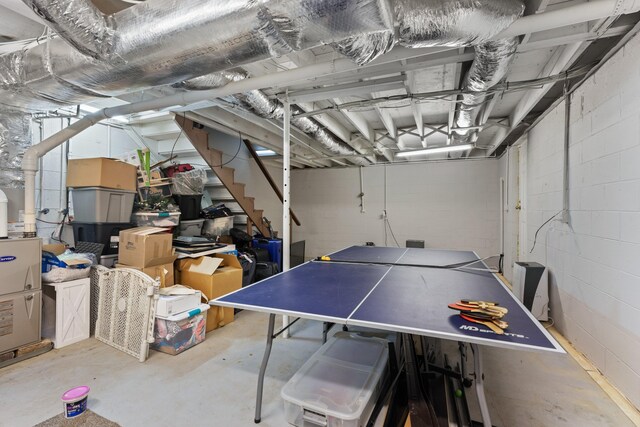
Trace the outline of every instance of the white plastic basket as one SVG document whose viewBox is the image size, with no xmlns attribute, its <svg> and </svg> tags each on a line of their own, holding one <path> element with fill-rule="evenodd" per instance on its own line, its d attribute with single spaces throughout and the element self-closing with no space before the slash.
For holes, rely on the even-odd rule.
<svg viewBox="0 0 640 427">
<path fill-rule="evenodd" d="M 120 268 L 99 274 L 99 291 L 98 314 L 95 332 L 95 337 L 105 343 L 137 358 L 143 363 L 148 356 L 149 344 L 154 341 L 153 334 L 155 311 L 159 293 L 159 283 L 144 273 L 133 269 Z"/>
</svg>

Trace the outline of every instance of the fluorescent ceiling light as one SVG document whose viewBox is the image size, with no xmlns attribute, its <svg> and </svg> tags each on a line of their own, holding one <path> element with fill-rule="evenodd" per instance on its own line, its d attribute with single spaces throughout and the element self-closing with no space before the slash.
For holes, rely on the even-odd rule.
<svg viewBox="0 0 640 427">
<path fill-rule="evenodd" d="M 395 157 L 409 157 L 423 155 L 427 155 L 459 151 L 463 151 L 468 150 L 474 148 L 474 144 L 463 144 L 459 145 L 449 145 L 440 147 L 415 150 L 396 153 Z"/>
<path fill-rule="evenodd" d="M 129 120 L 123 116 L 115 116 L 110 118 L 107 120 L 111 120 L 116 121 L 122 123 L 128 124 L 129 122 Z"/>
<path fill-rule="evenodd" d="M 170 114 L 170 112 L 166 111 L 155 111 L 151 110 L 151 111 L 139 113 L 132 117 L 134 119 L 148 119 L 162 117 L 171 115 Z"/>
<path fill-rule="evenodd" d="M 90 113 L 94 113 L 100 110 L 98 108 L 83 104 L 81 105 L 80 106 L 80 110 L 84 112 Z"/>
<path fill-rule="evenodd" d="M 91 114 L 101 110 L 102 109 L 91 106 L 83 104 L 80 105 L 80 110 L 83 112 Z M 107 119 L 110 120 L 116 121 L 122 123 L 128 123 L 129 121 L 123 116 L 115 116 Z"/>
<path fill-rule="evenodd" d="M 277 154 L 275 151 L 267 149 L 263 149 L 265 150 L 258 150 L 256 151 L 257 155 L 261 157 L 266 156 L 273 156 Z"/>
</svg>

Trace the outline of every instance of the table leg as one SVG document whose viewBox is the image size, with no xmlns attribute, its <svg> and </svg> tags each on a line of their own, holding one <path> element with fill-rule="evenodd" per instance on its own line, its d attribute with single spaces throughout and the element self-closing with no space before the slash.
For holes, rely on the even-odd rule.
<svg viewBox="0 0 640 427">
<path fill-rule="evenodd" d="M 275 320 L 275 314 L 270 314 L 269 319 L 268 328 L 267 343 L 260 369 L 257 387 L 256 405 L 254 423 L 260 423 L 261 419 L 261 415 L 263 391 L 263 386 L 266 369 L 270 355 L 272 346 Z"/>
<path fill-rule="evenodd" d="M 329 322 L 323 322 L 323 344 L 327 342 L 327 338 L 329 330 L 336 324 Z"/>
<path fill-rule="evenodd" d="M 475 383 L 475 387 L 482 418 L 483 426 L 486 427 L 492 427 L 490 416 L 484 389 L 484 379 L 481 350 L 477 344 L 470 344 L 473 351 L 474 359 Z"/>
<path fill-rule="evenodd" d="M 286 328 L 289 324 L 289 316 L 284 315 L 283 318 L 283 329 Z M 286 329 L 285 329 L 283 333 L 283 338 L 285 339 L 289 338 L 290 334 L 288 329 Z"/>
</svg>

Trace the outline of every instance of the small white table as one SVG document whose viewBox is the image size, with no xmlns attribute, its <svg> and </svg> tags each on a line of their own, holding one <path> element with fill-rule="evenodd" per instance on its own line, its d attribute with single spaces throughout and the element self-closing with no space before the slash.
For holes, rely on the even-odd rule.
<svg viewBox="0 0 640 427">
<path fill-rule="evenodd" d="M 90 278 L 85 278 L 71 281 L 58 283 L 43 283 L 43 317 L 42 336 L 52 340 L 56 349 L 87 339 L 90 335 Z"/>
</svg>

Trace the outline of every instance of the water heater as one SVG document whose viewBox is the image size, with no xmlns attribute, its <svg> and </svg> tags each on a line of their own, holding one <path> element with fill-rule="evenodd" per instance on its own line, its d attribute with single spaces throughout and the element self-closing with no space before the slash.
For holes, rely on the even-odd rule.
<svg viewBox="0 0 640 427">
<path fill-rule="evenodd" d="M 548 271 L 546 267 L 536 262 L 516 262 L 514 265 L 513 293 L 523 304 L 539 320 L 544 321 L 548 321 L 548 305 L 549 301 L 548 294 Z"/>
</svg>

